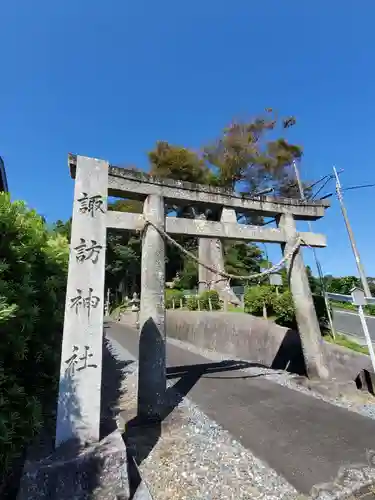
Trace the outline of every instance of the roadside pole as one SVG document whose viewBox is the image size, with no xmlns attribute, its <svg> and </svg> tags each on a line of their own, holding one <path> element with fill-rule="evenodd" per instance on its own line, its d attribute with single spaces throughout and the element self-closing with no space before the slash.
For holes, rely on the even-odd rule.
<svg viewBox="0 0 375 500">
<path fill-rule="evenodd" d="M 340 204 L 341 210 L 345 223 L 348 234 L 352 248 L 356 263 L 359 274 L 366 297 L 371 297 L 371 291 L 370 291 L 366 276 L 360 257 L 349 220 L 346 208 L 344 202 L 339 177 L 335 167 L 333 169 L 336 181 L 336 191 L 338 199 Z"/>
<path fill-rule="evenodd" d="M 369 332 L 366 320 L 362 306 L 358 306 L 358 311 L 365 336 L 369 351 L 372 364 L 375 374 L 375 355 L 374 351 L 373 346 Z"/>
<path fill-rule="evenodd" d="M 353 302 L 358 308 L 358 312 L 363 330 L 366 340 L 374 372 L 375 374 L 375 355 L 373 346 L 363 309 L 363 306 L 367 304 L 366 297 L 364 291 L 356 287 L 351 290 L 351 294 Z"/>
</svg>

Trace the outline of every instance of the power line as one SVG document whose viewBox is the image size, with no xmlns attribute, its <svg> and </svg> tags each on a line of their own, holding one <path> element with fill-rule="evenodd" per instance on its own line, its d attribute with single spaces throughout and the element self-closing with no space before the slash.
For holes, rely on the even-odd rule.
<svg viewBox="0 0 375 500">
<path fill-rule="evenodd" d="M 324 188 L 328 183 L 329 182 L 333 179 L 333 176 L 331 175 L 329 176 L 327 176 L 327 178 L 325 182 L 324 183 L 312 197 L 311 199 L 317 198 L 316 197 Z"/>
<path fill-rule="evenodd" d="M 374 187 L 375 185 L 375 184 L 367 184 L 363 185 L 353 186 L 347 188 L 343 188 L 342 191 L 345 191 L 355 189 L 365 188 L 370 187 Z"/>
</svg>

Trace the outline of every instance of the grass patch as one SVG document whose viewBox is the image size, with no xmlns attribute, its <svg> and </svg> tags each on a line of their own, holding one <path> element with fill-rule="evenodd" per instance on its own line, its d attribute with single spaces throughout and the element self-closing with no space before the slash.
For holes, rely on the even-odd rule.
<svg viewBox="0 0 375 500">
<path fill-rule="evenodd" d="M 331 306 L 337 309 L 348 310 L 352 311 L 357 312 L 357 306 L 349 302 L 341 302 L 333 300 L 330 300 L 330 302 Z"/>
<path fill-rule="evenodd" d="M 342 334 L 336 334 L 335 339 L 334 339 L 330 336 L 325 336 L 324 338 L 327 342 L 335 344 L 352 350 L 363 354 L 369 355 L 369 352 L 367 347 L 361 345 Z"/>
<path fill-rule="evenodd" d="M 351 303 L 346 302 L 342 302 L 331 300 L 330 302 L 331 306 L 337 309 L 353 311 L 353 312 L 358 313 L 358 307 Z M 363 308 L 366 315 L 375 316 L 375 306 L 371 304 L 367 305 Z"/>
<path fill-rule="evenodd" d="M 231 304 L 228 304 L 228 312 L 244 313 L 244 308 L 240 307 L 237 307 Z"/>
</svg>

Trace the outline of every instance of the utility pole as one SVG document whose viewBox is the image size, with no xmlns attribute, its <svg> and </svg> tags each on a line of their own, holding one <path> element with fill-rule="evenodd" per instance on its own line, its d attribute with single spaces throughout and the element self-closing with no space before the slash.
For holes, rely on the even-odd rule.
<svg viewBox="0 0 375 500">
<path fill-rule="evenodd" d="M 371 297 L 371 293 L 369 287 L 366 276 L 355 241 L 353 232 L 349 222 L 347 211 L 344 202 L 339 177 L 335 167 L 333 169 L 336 181 L 336 191 L 345 223 L 348 234 L 351 244 L 357 267 L 362 284 L 366 297 Z"/>
<path fill-rule="evenodd" d="M 319 278 L 321 283 L 322 291 L 325 303 L 328 319 L 331 331 L 333 337 L 334 339 L 336 335 L 332 317 L 330 308 L 328 300 L 326 294 L 323 272 L 314 247 L 312 247 L 313 254 L 316 265 L 318 272 Z M 305 196 L 297 165 L 295 161 L 293 161 L 293 166 L 300 194 L 301 200 L 305 201 Z M 308 226 L 311 233 L 312 231 L 312 226 L 310 221 L 308 221 Z"/>
</svg>

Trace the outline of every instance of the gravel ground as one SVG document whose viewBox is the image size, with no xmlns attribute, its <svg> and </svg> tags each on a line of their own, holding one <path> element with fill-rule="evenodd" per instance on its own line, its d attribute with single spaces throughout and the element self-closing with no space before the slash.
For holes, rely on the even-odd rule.
<svg viewBox="0 0 375 500">
<path fill-rule="evenodd" d="M 246 449 L 225 430 L 209 418 L 186 397 L 163 422 L 161 426 L 159 439 L 154 439 L 152 450 L 140 465 L 140 470 L 155 500 L 281 500 L 295 500 L 307 498 L 301 495 L 282 477 Z M 127 370 L 127 376 L 123 386 L 125 390 L 120 402 L 122 425 L 136 416 L 137 386 L 137 363 L 133 363 Z M 153 441 L 153 436 L 147 436 L 148 432 L 143 428 L 126 443 L 130 448 L 134 446 L 141 455 L 150 445 L 149 440 Z M 124 349 L 120 353 L 115 343 L 112 350 L 115 356 L 124 356 Z M 173 381 L 169 381 L 169 386 L 173 385 Z"/>
<path fill-rule="evenodd" d="M 228 432 L 209 418 L 187 398 L 185 398 L 163 422 L 159 430 L 141 428 L 127 438 L 127 446 L 144 457 L 140 465 L 140 471 L 155 500 L 245 500 L 249 499 L 288 500 L 334 500 L 375 498 L 373 486 L 375 482 L 375 455 L 368 457 L 369 465 L 361 464 L 340 470 L 335 482 L 314 487 L 309 497 L 301 495 L 281 476 L 245 448 Z M 375 418 L 375 406 L 366 395 L 350 393 L 332 397 L 299 384 L 298 378 L 285 372 L 261 368 L 248 368 L 243 370 L 253 374 L 261 374 L 269 380 L 371 418 Z M 137 392 L 137 363 L 135 362 L 126 368 L 127 375 L 124 381 L 123 394 L 119 403 L 121 411 L 120 426 L 136 416 Z M 220 361 L 228 357 L 211 351 L 200 349 L 175 339 L 167 339 L 170 343 L 204 356 L 213 361 Z M 135 359 L 122 347 L 113 340 L 112 351 L 115 356 L 123 360 Z M 173 385 L 173 381 L 169 381 L 168 386 Z"/>
<path fill-rule="evenodd" d="M 325 392 L 329 392 L 330 382 L 324 383 L 315 387 L 313 383 L 309 385 L 300 385 L 301 377 L 296 376 L 287 372 L 274 370 L 267 368 L 262 368 L 252 367 L 241 370 L 251 375 L 261 375 L 273 382 L 304 393 L 316 398 L 324 401 L 360 414 L 364 416 L 375 420 L 375 398 L 368 394 L 356 390 L 352 391 L 343 390 L 341 391 L 333 391 L 333 384 L 331 394 L 323 394 L 319 391 L 319 387 L 324 386 Z M 228 356 L 210 350 L 199 348 L 191 344 L 176 339 L 168 338 L 168 342 L 171 344 L 207 358 L 213 361 L 222 361 L 228 359 Z M 230 358 L 234 360 L 251 362 L 254 360 L 248 360 L 232 357 Z"/>
</svg>

